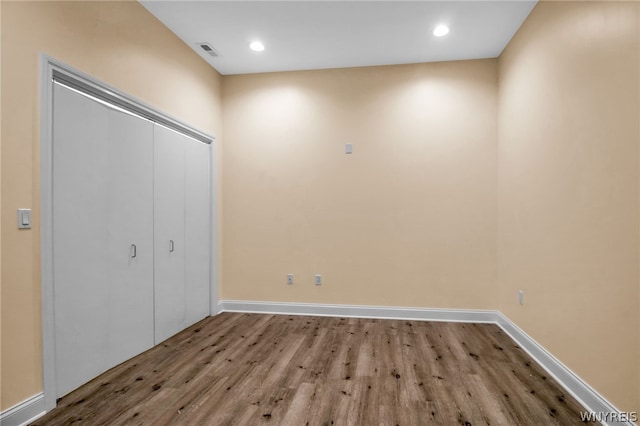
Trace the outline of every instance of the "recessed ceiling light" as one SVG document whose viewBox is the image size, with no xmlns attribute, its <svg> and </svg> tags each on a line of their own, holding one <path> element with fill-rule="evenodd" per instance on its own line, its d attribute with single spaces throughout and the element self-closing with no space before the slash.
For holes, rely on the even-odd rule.
<svg viewBox="0 0 640 426">
<path fill-rule="evenodd" d="M 250 44 L 250 48 L 255 51 L 258 52 L 260 52 L 264 50 L 265 48 L 263 44 L 259 41 L 255 41 Z"/>
<path fill-rule="evenodd" d="M 449 29 L 447 25 L 441 24 L 436 27 L 433 32 L 434 36 L 441 37 L 446 35 L 449 33 Z"/>
</svg>

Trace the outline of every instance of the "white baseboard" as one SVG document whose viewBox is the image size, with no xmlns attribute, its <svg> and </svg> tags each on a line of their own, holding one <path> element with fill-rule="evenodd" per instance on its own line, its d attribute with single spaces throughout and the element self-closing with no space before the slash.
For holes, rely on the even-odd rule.
<svg viewBox="0 0 640 426">
<path fill-rule="evenodd" d="M 34 421 L 46 413 L 43 393 L 38 393 L 32 397 L 0 413 L 0 425 L 5 426 L 19 426 L 26 425 Z"/>
<path fill-rule="evenodd" d="M 597 413 L 621 413 L 618 409 L 550 353 L 541 345 L 523 331 L 503 314 L 498 312 L 496 323 L 526 352 L 545 370 L 571 394 L 587 411 Z M 630 421 L 624 422 L 603 422 L 604 425 L 622 425 L 633 426 L 636 424 Z"/>
<path fill-rule="evenodd" d="M 484 323 L 493 323 L 500 327 L 547 372 L 557 381 L 589 412 L 598 413 L 621 413 L 618 409 L 546 350 L 499 311 L 485 310 L 439 309 L 391 307 L 374 306 L 300 303 L 224 300 L 219 303 L 218 312 L 232 312 L 323 316 L 331 316 L 367 318 L 459 322 Z M 619 425 L 634 426 L 635 422 L 602 422 L 607 426 Z"/>
<path fill-rule="evenodd" d="M 498 311 L 482 310 L 427 309 L 422 308 L 351 305 L 298 303 L 225 300 L 220 302 L 219 312 L 243 312 L 277 314 L 324 316 L 333 316 L 361 318 L 394 319 L 480 323 L 495 323 Z"/>
</svg>

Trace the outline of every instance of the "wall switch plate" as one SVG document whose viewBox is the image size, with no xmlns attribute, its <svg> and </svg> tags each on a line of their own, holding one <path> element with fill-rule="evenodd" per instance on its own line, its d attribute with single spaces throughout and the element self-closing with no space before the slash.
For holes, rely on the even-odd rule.
<svg viewBox="0 0 640 426">
<path fill-rule="evenodd" d="M 31 209 L 18 209 L 17 212 L 17 225 L 18 229 L 31 229 Z"/>
<path fill-rule="evenodd" d="M 319 286 L 320 285 L 322 284 L 322 276 L 320 274 L 316 274 L 315 277 L 315 285 Z"/>
<path fill-rule="evenodd" d="M 524 291 L 520 290 L 518 294 L 518 300 L 520 305 L 523 305 L 524 303 Z"/>
<path fill-rule="evenodd" d="M 349 143 L 345 145 L 345 153 L 348 154 L 352 154 L 353 150 L 353 147 L 351 143 Z"/>
<path fill-rule="evenodd" d="M 294 284 L 294 281 L 293 274 L 287 274 L 287 284 L 290 285 Z"/>
</svg>

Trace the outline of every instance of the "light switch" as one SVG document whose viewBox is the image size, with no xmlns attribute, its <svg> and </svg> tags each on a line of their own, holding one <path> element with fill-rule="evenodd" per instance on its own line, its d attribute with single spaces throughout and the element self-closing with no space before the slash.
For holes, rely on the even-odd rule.
<svg viewBox="0 0 640 426">
<path fill-rule="evenodd" d="M 31 229 L 31 209 L 18 209 L 17 217 L 18 221 L 18 229 Z"/>
</svg>

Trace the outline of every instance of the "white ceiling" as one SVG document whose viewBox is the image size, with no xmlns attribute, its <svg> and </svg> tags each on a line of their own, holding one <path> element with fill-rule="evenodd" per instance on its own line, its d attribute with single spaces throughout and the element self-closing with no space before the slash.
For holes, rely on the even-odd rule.
<svg viewBox="0 0 640 426">
<path fill-rule="evenodd" d="M 234 74 L 413 63 L 498 57 L 535 5 L 536 1 L 340 1 L 165 1 L 140 0 L 141 4 L 222 74 Z M 446 23 L 450 28 L 450 33 L 440 39 L 432 35 L 433 28 L 440 23 Z M 209 42 L 220 56 L 213 58 L 201 50 L 197 42 Z M 249 49 L 249 43 L 255 40 L 263 41 L 266 49 L 258 53 Z"/>
</svg>

